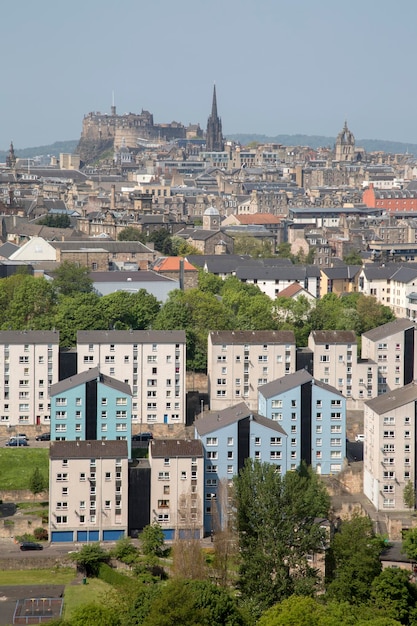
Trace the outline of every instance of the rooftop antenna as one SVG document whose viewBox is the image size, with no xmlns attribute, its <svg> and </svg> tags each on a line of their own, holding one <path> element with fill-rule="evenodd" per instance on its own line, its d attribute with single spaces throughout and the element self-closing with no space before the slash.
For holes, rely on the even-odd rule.
<svg viewBox="0 0 417 626">
<path fill-rule="evenodd" d="M 116 110 L 114 94 L 114 89 L 112 92 L 112 102 L 111 111 L 111 115 L 116 115 Z"/>
</svg>

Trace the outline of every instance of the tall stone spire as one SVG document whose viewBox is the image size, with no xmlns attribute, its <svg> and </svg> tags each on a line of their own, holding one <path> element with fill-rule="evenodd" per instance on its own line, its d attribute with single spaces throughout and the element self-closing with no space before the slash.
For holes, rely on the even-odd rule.
<svg viewBox="0 0 417 626">
<path fill-rule="evenodd" d="M 222 133 L 222 125 L 221 120 L 218 115 L 217 108 L 216 86 L 214 85 L 213 91 L 212 108 L 207 124 L 206 139 L 206 150 L 209 152 L 218 152 L 224 150 L 224 143 Z"/>
</svg>

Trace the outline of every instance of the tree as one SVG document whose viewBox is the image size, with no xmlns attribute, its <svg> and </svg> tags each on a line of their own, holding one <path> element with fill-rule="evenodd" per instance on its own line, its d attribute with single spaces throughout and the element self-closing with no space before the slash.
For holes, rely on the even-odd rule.
<svg viewBox="0 0 417 626">
<path fill-rule="evenodd" d="M 138 227 L 132 226 L 128 226 L 120 231 L 117 237 L 118 241 L 139 241 L 145 244 L 147 240 L 146 234 L 140 231 Z"/>
<path fill-rule="evenodd" d="M 65 296 L 71 296 L 77 293 L 90 293 L 93 289 L 93 282 L 89 275 L 90 273 L 89 268 L 78 264 L 67 261 L 63 261 L 53 273 L 54 281 L 54 286 L 58 291 L 61 294 Z"/>
<path fill-rule="evenodd" d="M 417 563 L 417 528 L 412 528 L 404 533 L 403 541 L 402 546 L 402 552 L 406 554 L 409 559 Z"/>
<path fill-rule="evenodd" d="M 155 249 L 167 256 L 171 256 L 173 251 L 172 246 L 172 242 L 171 237 L 168 231 L 163 228 L 155 230 L 149 235 L 148 240 L 154 243 Z"/>
<path fill-rule="evenodd" d="M 416 491 L 414 486 L 412 482 L 408 481 L 404 487 L 403 492 L 403 499 L 404 503 L 410 510 L 410 511 L 415 509 L 416 501 Z"/>
<path fill-rule="evenodd" d="M 351 249 L 343 258 L 344 263 L 347 265 L 357 265 L 361 266 L 363 262 L 362 259 L 361 255 L 359 250 L 355 249 Z"/>
<path fill-rule="evenodd" d="M 71 221 L 70 217 L 66 214 L 58 214 L 56 215 L 48 215 L 38 220 L 37 224 L 41 225 L 45 225 L 49 227 L 56 228 L 69 228 L 71 225 Z"/>
<path fill-rule="evenodd" d="M 254 462 L 249 459 L 235 481 L 236 505 L 236 525 L 238 533 L 240 556 L 241 560 L 238 585 L 243 599 L 252 604 L 254 613 L 258 614 L 278 601 L 288 597 L 298 589 L 303 593 L 312 592 L 317 582 L 316 572 L 308 565 L 307 555 L 323 549 L 324 533 L 317 521 L 317 517 L 327 516 L 329 508 L 329 497 L 324 487 L 315 474 L 304 466 L 295 472 L 289 472 L 282 478 L 273 464 Z"/>
<path fill-rule="evenodd" d="M 251 258 L 270 257 L 274 256 L 273 243 L 269 240 L 264 239 L 260 240 L 252 236 L 244 235 L 239 235 L 234 238 L 234 250 L 235 254 L 246 255 L 253 257 Z"/>
<path fill-rule="evenodd" d="M 417 596 L 417 591 L 416 586 L 410 583 L 409 572 L 398 568 L 387 568 L 380 573 L 378 577 L 373 580 L 371 588 L 371 596 L 376 607 L 383 610 L 386 615 L 404 624 L 408 624 L 410 615 L 415 608 Z"/>
<path fill-rule="evenodd" d="M 112 552 L 112 556 L 118 560 L 128 565 L 130 565 L 136 561 L 138 557 L 138 549 L 131 541 L 128 537 L 123 537 L 117 541 L 115 546 Z"/>
<path fill-rule="evenodd" d="M 145 555 L 150 555 L 161 556 L 162 550 L 164 543 L 164 534 L 162 529 L 160 525 L 153 522 L 152 524 L 145 526 L 140 536 L 142 550 Z"/>
<path fill-rule="evenodd" d="M 385 545 L 383 538 L 374 534 L 372 520 L 355 512 L 351 519 L 343 521 L 339 530 L 335 533 L 327 555 L 327 562 L 329 575 L 327 589 L 328 596 L 339 601 L 346 600 L 353 604 L 359 604 L 367 601 L 369 596 L 369 589 L 372 582 L 381 572 L 381 565 L 379 557 Z"/>
<path fill-rule="evenodd" d="M 17 330 L 29 329 L 50 329 L 51 323 L 56 310 L 56 294 L 51 282 L 43 278 L 35 278 L 29 275 L 25 275 L 18 283 L 13 293 L 13 298 L 9 303 L 7 309 L 7 326 Z"/>
<path fill-rule="evenodd" d="M 120 626 L 121 622 L 117 608 L 101 603 L 88 603 L 90 604 L 85 604 L 75 609 L 71 616 L 70 623 L 71 626 L 84 626 L 88 624 L 96 626 Z"/>
<path fill-rule="evenodd" d="M 76 334 L 78 330 L 96 330 L 108 328 L 103 320 L 102 313 L 100 309 L 100 297 L 94 293 L 77 293 L 72 296 L 61 297 L 58 309 L 54 318 L 52 326 L 55 326 L 60 331 L 60 345 L 63 347 L 73 347 L 76 343 Z"/>
<path fill-rule="evenodd" d="M 30 477 L 29 486 L 31 492 L 35 495 L 40 493 L 44 491 L 46 487 L 46 482 L 39 468 L 35 467 Z"/>
<path fill-rule="evenodd" d="M 99 543 L 85 544 L 79 551 L 71 554 L 70 557 L 76 563 L 78 568 L 84 572 L 86 576 L 90 576 L 92 577 L 97 576 L 100 564 L 105 563 L 109 561 L 110 555 L 102 549 Z"/>
<path fill-rule="evenodd" d="M 182 579 L 201 580 L 205 579 L 207 574 L 204 557 L 201 547 L 200 541 L 191 537 L 181 539 L 177 538 L 172 547 L 172 571 L 174 576 Z"/>
</svg>

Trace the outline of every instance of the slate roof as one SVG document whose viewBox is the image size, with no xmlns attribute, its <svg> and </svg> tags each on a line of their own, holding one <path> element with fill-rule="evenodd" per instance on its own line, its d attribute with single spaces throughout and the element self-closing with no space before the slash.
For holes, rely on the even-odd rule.
<svg viewBox="0 0 417 626">
<path fill-rule="evenodd" d="M 153 439 L 150 443 L 149 449 L 151 458 L 198 457 L 203 457 L 204 453 L 202 443 L 200 440 L 173 439 Z"/>
<path fill-rule="evenodd" d="M 203 268 L 207 266 L 207 271 L 217 274 L 226 274 L 235 272 L 238 266 L 247 265 L 253 265 L 260 266 L 260 261 L 255 260 L 248 256 L 242 255 L 226 254 L 224 255 L 189 255 L 186 257 L 190 263 L 194 266 Z"/>
<path fill-rule="evenodd" d="M 327 268 L 323 268 L 322 271 L 329 279 L 336 280 L 347 279 L 349 280 L 355 278 L 361 270 L 363 266 L 353 265 L 342 265 L 337 267 Z"/>
<path fill-rule="evenodd" d="M 0 344 L 55 344 L 59 343 L 59 331 L 28 330 L 22 331 L 7 330 L 3 331 L 0 331 Z"/>
<path fill-rule="evenodd" d="M 366 405 L 375 412 L 380 415 L 396 409 L 409 403 L 417 401 L 417 385 L 413 382 L 392 392 L 388 392 L 365 402 Z"/>
<path fill-rule="evenodd" d="M 202 417 L 198 418 L 195 422 L 195 428 L 199 435 L 203 436 L 209 433 L 249 417 L 264 426 L 282 434 L 286 435 L 286 433 L 278 423 L 272 420 L 250 410 L 246 404 L 243 402 L 238 404 L 216 412 L 215 411 L 207 413 Z"/>
<path fill-rule="evenodd" d="M 157 272 L 149 270 L 139 270 L 137 271 L 112 271 L 90 272 L 89 276 L 95 283 L 128 282 L 134 284 L 138 282 L 175 282 L 170 278 L 157 273 Z"/>
<path fill-rule="evenodd" d="M 229 331 L 210 331 L 209 336 L 210 336 L 212 345 L 233 344 L 233 345 L 246 344 L 258 345 L 275 344 L 295 344 L 295 337 L 294 332 L 289 330 L 273 331 Z"/>
<path fill-rule="evenodd" d="M 264 280 L 268 281 L 283 280 L 295 280 L 303 281 L 306 275 L 305 267 L 293 265 L 290 266 L 284 265 L 277 267 L 266 267 L 258 266 L 254 267 L 250 266 L 241 266 L 236 269 L 236 275 L 239 279 L 246 280 Z"/>
<path fill-rule="evenodd" d="M 81 344 L 90 343 L 110 343 L 115 344 L 152 343 L 185 343 L 186 338 L 184 330 L 171 330 L 167 331 L 161 330 L 81 330 L 77 332 L 77 343 Z"/>
<path fill-rule="evenodd" d="M 259 387 L 258 390 L 265 398 L 270 398 L 280 394 L 304 384 L 312 381 L 317 386 L 338 395 L 342 395 L 340 391 L 327 384 L 317 380 L 305 369 L 301 369 L 296 372 L 277 379 Z"/>
<path fill-rule="evenodd" d="M 108 458 L 128 458 L 128 449 L 126 440 L 108 440 L 104 441 L 94 440 L 89 440 L 85 441 L 50 441 L 49 455 L 51 460 L 68 459 Z"/>
<path fill-rule="evenodd" d="M 154 251 L 138 241 L 117 241 L 102 239 L 98 241 L 89 239 L 88 241 L 84 240 L 78 241 L 59 241 L 51 242 L 51 245 L 62 250 L 66 250 L 73 251 L 82 250 L 86 248 L 104 248 L 107 252 L 116 253 L 128 253 L 132 252 L 137 253 L 154 253 Z"/>
<path fill-rule="evenodd" d="M 356 335 L 354 331 L 332 330 L 325 331 L 319 330 L 313 330 L 311 333 L 313 337 L 316 344 L 356 344 Z"/>
<path fill-rule="evenodd" d="M 129 385 L 111 377 L 100 373 L 99 368 L 95 367 L 60 381 L 50 386 L 50 397 L 57 395 L 75 387 L 97 379 L 102 383 L 125 394 L 132 395 L 132 392 Z"/>
<path fill-rule="evenodd" d="M 373 341 L 377 341 L 390 336 L 401 331 L 411 328 L 416 328 L 416 324 L 407 319 L 400 318 L 393 321 L 380 326 L 363 333 L 363 336 Z"/>
<path fill-rule="evenodd" d="M 9 258 L 10 256 L 11 255 L 19 249 L 19 246 L 16 245 L 10 242 L 7 242 L 0 246 L 0 256 L 5 258 Z"/>
</svg>

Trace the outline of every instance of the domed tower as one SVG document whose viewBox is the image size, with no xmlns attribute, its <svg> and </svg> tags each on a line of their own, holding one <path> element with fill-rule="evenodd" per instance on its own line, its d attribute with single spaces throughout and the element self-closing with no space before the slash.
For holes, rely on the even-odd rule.
<svg viewBox="0 0 417 626">
<path fill-rule="evenodd" d="M 353 133 L 349 130 L 347 126 L 346 120 L 343 129 L 338 135 L 336 140 L 335 149 L 335 161 L 353 161 L 355 157 L 355 139 Z"/>
<path fill-rule="evenodd" d="M 217 208 L 213 207 L 208 207 L 205 211 L 203 217 L 203 230 L 220 230 L 220 214 Z"/>
</svg>

